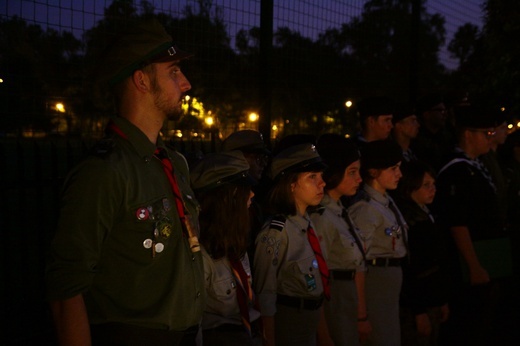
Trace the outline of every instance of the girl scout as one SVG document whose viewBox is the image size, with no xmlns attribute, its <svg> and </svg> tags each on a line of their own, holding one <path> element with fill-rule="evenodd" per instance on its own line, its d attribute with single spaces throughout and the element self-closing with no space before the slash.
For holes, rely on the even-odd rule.
<svg viewBox="0 0 520 346">
<path fill-rule="evenodd" d="M 249 236 L 249 217 L 248 210 L 253 194 L 250 188 L 254 181 L 248 174 L 249 166 L 242 153 L 238 151 L 209 155 L 196 165 L 191 174 L 192 185 L 201 206 L 200 217 L 200 241 L 202 249 L 207 300 L 202 319 L 203 345 L 252 345 L 261 344 L 261 336 L 255 327 L 255 323 L 261 315 L 255 307 L 249 260 L 246 252 Z"/>
<path fill-rule="evenodd" d="M 266 338 L 269 345 L 294 345 L 303 346 L 316 344 L 316 335 L 321 313 L 321 308 L 324 297 L 328 296 L 328 272 L 313 225 L 307 213 L 307 207 L 318 205 L 323 197 L 325 184 L 322 178 L 322 171 L 325 167 L 313 144 L 304 143 L 287 147 L 273 158 L 270 173 L 274 183 L 269 195 L 268 202 L 275 216 L 263 228 L 256 240 L 255 263 L 255 287 L 259 298 Z"/>
<path fill-rule="evenodd" d="M 401 176 L 400 166 L 402 159 L 402 149 L 392 140 L 379 140 L 366 143 L 361 149 L 361 171 L 364 182 L 361 199 L 350 207 L 349 211 L 354 222 L 359 228 L 367 246 L 366 256 L 367 272 L 365 286 L 368 319 L 372 328 L 368 341 L 370 345 L 400 345 L 399 298 L 402 280 L 401 263 L 405 260 L 407 253 L 406 245 L 407 231 L 407 226 L 401 214 L 386 191 L 396 189 Z"/>
<path fill-rule="evenodd" d="M 365 335 L 370 326 L 366 318 L 367 314 L 364 296 L 365 266 L 364 255 L 364 246 L 358 230 L 354 225 L 340 199 L 341 197 L 355 195 L 361 182 L 360 172 L 360 154 L 355 144 L 343 136 L 332 134 L 325 134 L 319 138 L 317 149 L 327 167 L 323 174 L 323 178 L 326 182 L 325 194 L 320 207 L 311 214 L 311 218 L 322 236 L 322 242 L 326 255 L 331 281 L 331 300 L 324 303 L 324 312 L 330 336 L 335 345 L 359 345 L 360 335 Z M 356 286 L 360 289 L 358 293 Z"/>
</svg>

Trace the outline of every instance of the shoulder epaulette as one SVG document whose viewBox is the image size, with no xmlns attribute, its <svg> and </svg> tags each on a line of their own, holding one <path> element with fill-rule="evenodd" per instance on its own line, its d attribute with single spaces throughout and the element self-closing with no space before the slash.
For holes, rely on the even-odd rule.
<svg viewBox="0 0 520 346">
<path fill-rule="evenodd" d="M 275 215 L 271 220 L 270 225 L 270 229 L 274 229 L 280 231 L 282 231 L 285 225 L 286 219 L 287 218 L 283 215 Z"/>
</svg>

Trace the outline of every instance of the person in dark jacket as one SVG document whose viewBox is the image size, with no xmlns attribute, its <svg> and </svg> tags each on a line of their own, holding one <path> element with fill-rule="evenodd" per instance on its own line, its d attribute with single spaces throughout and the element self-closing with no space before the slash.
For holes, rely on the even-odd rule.
<svg viewBox="0 0 520 346">
<path fill-rule="evenodd" d="M 403 284 L 401 292 L 401 317 L 402 345 L 437 345 L 440 326 L 449 317 L 448 298 L 449 277 L 446 268 L 448 261 L 446 254 L 446 238 L 427 206 L 432 203 L 436 193 L 434 172 L 428 165 L 420 161 L 413 161 L 407 165 L 403 172 L 396 197 L 396 201 L 409 227 L 408 237 L 409 253 L 409 261 L 403 262 Z"/>
</svg>

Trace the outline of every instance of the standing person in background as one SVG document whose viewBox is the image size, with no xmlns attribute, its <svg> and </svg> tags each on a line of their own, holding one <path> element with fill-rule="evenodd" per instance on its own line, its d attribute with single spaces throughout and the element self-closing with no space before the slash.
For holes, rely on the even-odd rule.
<svg viewBox="0 0 520 346">
<path fill-rule="evenodd" d="M 201 205 L 200 218 L 200 241 L 202 249 L 207 300 L 202 321 L 203 344 L 237 346 L 262 345 L 262 335 L 257 323 L 261 313 L 255 305 L 255 296 L 252 289 L 252 281 L 249 258 L 246 252 L 249 236 L 249 219 L 248 208 L 254 195 L 251 188 L 255 181 L 249 174 L 249 166 L 242 153 L 237 150 L 218 154 L 211 154 L 202 159 L 193 169 L 191 173 L 192 186 Z"/>
<path fill-rule="evenodd" d="M 107 126 L 107 135 L 94 149 L 93 153 L 70 173 L 65 183 L 57 232 L 53 241 L 46 273 L 48 294 L 57 330 L 59 345 L 88 345 L 92 344 L 115 345 L 194 345 L 205 302 L 202 258 L 198 244 L 198 207 L 189 184 L 189 175 L 186 160 L 179 153 L 167 149 L 158 133 L 167 119 L 179 119 L 181 112 L 181 101 L 191 85 L 182 72 L 179 63 L 190 55 L 177 48 L 162 26 L 156 20 L 130 24 L 105 53 L 99 73 L 113 88 L 118 114 Z"/>
<path fill-rule="evenodd" d="M 507 201 L 507 191 L 506 178 L 504 174 L 503 169 L 498 156 L 497 151 L 499 147 L 503 146 L 506 141 L 508 134 L 508 124 L 506 115 L 497 105 L 496 109 L 489 110 L 495 119 L 495 135 L 490 138 L 490 149 L 487 153 L 482 155 L 480 159 L 490 174 L 496 187 L 498 206 L 498 210 L 503 224 L 507 224 L 507 212 L 508 208 Z"/>
<path fill-rule="evenodd" d="M 390 136 L 393 125 L 392 120 L 393 114 L 395 110 L 395 102 L 389 98 L 383 97 L 370 97 L 360 101 L 358 106 L 359 120 L 361 128 L 361 133 L 357 136 L 356 141 L 357 145 L 361 148 L 365 143 L 377 140 L 385 140 Z"/>
<path fill-rule="evenodd" d="M 317 144 L 318 151 L 327 167 L 323 174 L 323 178 L 325 182 L 325 195 L 319 207 L 311 213 L 311 218 L 322 238 L 321 243 L 325 252 L 331 280 L 331 300 L 324 303 L 324 314 L 330 336 L 335 345 L 358 345 L 360 340 L 365 341 L 370 331 L 364 288 L 366 266 L 365 265 L 365 249 L 361 236 L 340 200 L 341 196 L 351 196 L 355 194 L 362 180 L 360 176 L 360 154 L 355 144 L 350 140 L 340 135 L 332 134 L 325 134 L 320 137 Z"/>
<path fill-rule="evenodd" d="M 255 290 L 258 294 L 264 327 L 268 345 L 301 346 L 316 346 L 317 330 L 320 319 L 323 300 L 329 297 L 328 271 L 314 226 L 311 221 L 307 212 L 307 207 L 318 205 L 323 197 L 325 184 L 322 178 L 322 172 L 325 167 L 313 144 L 304 143 L 288 147 L 280 152 L 273 158 L 270 173 L 274 183 L 269 195 L 268 202 L 274 216 L 258 236 L 254 262 Z"/>
<path fill-rule="evenodd" d="M 455 139 L 452 133 L 447 130 L 448 109 L 446 104 L 442 95 L 438 93 L 431 93 L 421 98 L 417 103 L 416 112 L 420 125 L 419 132 L 412 145 L 412 149 L 415 153 L 418 159 L 429 164 L 435 171 L 438 171 L 451 154 L 455 145 Z"/>
<path fill-rule="evenodd" d="M 249 209 L 251 231 L 249 233 L 249 240 L 248 253 L 250 258 L 254 259 L 255 240 L 263 225 L 266 218 L 262 206 L 262 199 L 265 195 L 265 191 L 256 191 L 259 184 L 265 182 L 262 180 L 264 171 L 270 156 L 270 152 L 267 148 L 261 133 L 254 130 L 242 130 L 233 133 L 226 138 L 222 144 L 221 152 L 238 150 L 242 152 L 249 165 L 249 175 L 258 182 L 253 188 L 254 193 L 255 191 L 255 196 Z"/>
<path fill-rule="evenodd" d="M 412 141 L 417 137 L 420 128 L 415 111 L 411 106 L 402 104 L 397 106 L 392 119 L 393 126 L 392 133 L 392 139 L 402 148 L 403 156 L 403 164 L 418 160 L 416 156 L 413 152 L 411 148 Z"/>
<path fill-rule="evenodd" d="M 380 346 L 384 345 L 393 346 L 400 346 L 399 297 L 402 280 L 402 274 L 401 263 L 406 260 L 407 250 L 407 225 L 387 190 L 395 190 L 402 175 L 400 169 L 402 158 L 402 150 L 396 143 L 390 140 L 368 142 L 361 148 L 361 170 L 363 181 L 362 198 L 348 209 L 355 224 L 360 230 L 367 249 L 366 254 L 367 271 L 365 283 L 365 296 L 369 321 L 372 328 L 367 344 Z"/>
<path fill-rule="evenodd" d="M 403 285 L 401 293 L 401 313 L 402 345 L 439 345 L 438 338 L 441 324 L 447 320 L 449 315 L 448 301 L 449 295 L 449 277 L 447 269 L 449 265 L 445 235 L 440 227 L 436 222 L 428 207 L 432 203 L 435 196 L 435 175 L 432 169 L 424 163 L 415 160 L 405 166 L 395 199 L 409 227 L 408 233 L 410 260 L 403 263 Z"/>
<path fill-rule="evenodd" d="M 495 185 L 491 176 L 478 157 L 490 151 L 491 139 L 495 134 L 495 118 L 483 107 L 466 105 L 455 108 L 455 116 L 458 138 L 458 145 L 451 159 L 439 172 L 437 190 L 434 206 L 442 224 L 451 236 L 453 248 L 452 261 L 454 294 L 450 306 L 452 314 L 448 324 L 451 329 L 447 340 L 456 344 L 488 345 L 493 343 L 497 335 L 491 334 L 495 318 L 499 288 L 497 278 L 508 274 L 511 269 L 511 253 L 509 240 L 504 234 L 504 225 L 501 221 Z"/>
</svg>

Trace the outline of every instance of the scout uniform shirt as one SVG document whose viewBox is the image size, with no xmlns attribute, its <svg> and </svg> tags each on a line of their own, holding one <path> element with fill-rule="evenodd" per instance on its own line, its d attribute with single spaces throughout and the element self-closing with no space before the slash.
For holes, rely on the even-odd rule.
<svg viewBox="0 0 520 346">
<path fill-rule="evenodd" d="M 47 270 L 48 294 L 50 300 L 63 300 L 80 294 L 84 296 L 90 323 L 94 324 L 117 322 L 152 328 L 181 331 L 198 324 L 201 318 L 204 305 L 203 266 L 200 252 L 191 252 L 187 236 L 183 233 L 171 186 L 163 169 L 161 161 L 153 156 L 156 148 L 143 133 L 126 119 L 116 118 L 114 122 L 117 130 L 99 144 L 91 155 L 72 171 L 65 183 L 60 217 L 56 236 L 53 243 Z M 175 171 L 175 175 L 187 210 L 194 221 L 198 218 L 197 203 L 189 186 L 188 169 L 182 155 L 169 151 Z M 164 145 L 159 138 L 158 146 Z"/>
<path fill-rule="evenodd" d="M 405 241 L 406 239 L 407 226 L 399 211 L 398 216 L 401 220 L 397 220 L 395 215 L 389 206 L 390 202 L 396 204 L 388 194 L 382 194 L 366 184 L 365 183 L 363 189 L 364 197 L 349 208 L 349 212 L 355 224 L 360 230 L 367 249 L 366 256 L 367 260 L 378 258 L 403 258 L 407 253 Z"/>
<path fill-rule="evenodd" d="M 215 260 L 202 248 L 204 267 L 205 284 L 207 295 L 207 299 L 202 321 L 202 329 L 209 329 L 217 327 L 224 324 L 231 324 L 242 325 L 240 310 L 237 295 L 237 291 L 239 283 L 233 274 L 230 262 L 226 257 Z M 246 254 L 241 261 L 244 270 L 248 276 L 251 285 L 252 284 L 249 258 Z M 249 306 L 249 320 L 252 322 L 260 317 L 260 312 L 255 309 L 251 303 Z"/>
<path fill-rule="evenodd" d="M 321 239 L 320 242 L 329 270 L 348 270 L 363 271 L 365 267 L 363 257 L 362 249 L 359 248 L 347 222 L 343 217 L 348 217 L 345 210 L 340 201 L 335 201 L 326 194 L 320 203 L 322 207 L 311 213 L 311 219 Z M 357 236 L 362 246 L 361 236 L 358 228 L 352 230 Z"/>
<path fill-rule="evenodd" d="M 307 228 L 311 222 L 308 216 L 293 215 L 288 217 L 280 216 L 274 217 L 271 222 L 266 224 L 256 240 L 256 248 L 254 264 L 255 271 L 254 275 L 255 279 L 254 286 L 259 300 L 262 316 L 274 316 L 276 312 L 276 304 L 277 294 L 310 299 L 318 299 L 322 297 L 323 291 L 323 286 L 319 272 L 318 263 L 307 236 Z"/>
</svg>

